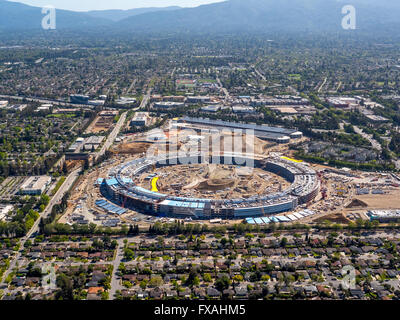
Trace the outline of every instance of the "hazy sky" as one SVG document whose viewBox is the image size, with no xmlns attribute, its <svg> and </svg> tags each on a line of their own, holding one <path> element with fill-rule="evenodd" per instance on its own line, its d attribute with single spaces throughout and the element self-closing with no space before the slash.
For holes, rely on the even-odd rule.
<svg viewBox="0 0 400 320">
<path fill-rule="evenodd" d="M 42 6 L 51 5 L 57 8 L 78 11 L 98 10 L 113 9 L 128 9 L 146 7 L 160 7 L 171 6 L 194 7 L 200 5 L 224 1 L 222 0 L 11 0 L 15 2 L 19 2 L 35 6 Z"/>
</svg>

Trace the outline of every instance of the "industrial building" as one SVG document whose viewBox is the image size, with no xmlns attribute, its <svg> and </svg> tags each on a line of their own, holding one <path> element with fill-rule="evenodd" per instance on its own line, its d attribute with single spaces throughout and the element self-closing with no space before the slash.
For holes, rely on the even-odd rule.
<svg viewBox="0 0 400 320">
<path fill-rule="evenodd" d="M 137 112 L 134 116 L 130 124 L 132 125 L 130 126 L 141 126 L 139 127 L 147 126 L 147 125 L 149 121 L 149 114 L 144 112 Z"/>
<path fill-rule="evenodd" d="M 155 102 L 153 106 L 153 108 L 160 109 L 169 109 L 173 108 L 182 107 L 184 106 L 184 103 L 180 102 L 177 102 L 168 101 L 164 102 Z"/>
<path fill-rule="evenodd" d="M 325 99 L 327 103 L 336 108 L 345 108 L 343 109 L 352 108 L 356 108 L 358 107 L 360 102 L 361 102 L 360 99 L 349 97 L 328 97 Z"/>
<path fill-rule="evenodd" d="M 74 95 L 70 95 L 70 101 L 71 103 L 80 104 L 88 104 L 89 100 L 89 96 L 84 95 L 72 94 Z"/>
<path fill-rule="evenodd" d="M 202 108 L 201 106 L 200 111 L 205 112 L 211 113 L 215 113 L 221 110 L 221 105 L 208 105 L 203 107 Z"/>
<path fill-rule="evenodd" d="M 232 109 L 233 113 L 242 114 L 251 114 L 256 112 L 256 110 L 252 107 L 248 106 L 236 105 L 237 106 L 233 106 Z"/>
<path fill-rule="evenodd" d="M 4 220 L 9 212 L 11 212 L 14 208 L 14 206 L 12 205 L 6 205 L 0 204 L 0 221 Z"/>
<path fill-rule="evenodd" d="M 208 96 L 188 96 L 186 100 L 187 103 L 192 104 L 200 104 L 209 103 L 211 100 L 212 99 Z"/>
<path fill-rule="evenodd" d="M 315 215 L 315 212 L 311 210 L 307 209 L 304 210 L 299 212 L 298 212 L 285 216 L 281 215 L 277 216 L 273 216 L 257 218 L 247 218 L 245 219 L 246 223 L 253 225 L 255 224 L 260 225 L 267 225 L 273 223 L 284 223 L 297 221 L 301 219 Z"/>
<path fill-rule="evenodd" d="M 255 106 L 274 106 L 282 105 L 280 106 L 297 105 L 308 105 L 310 104 L 308 99 L 297 96 L 275 96 L 277 97 L 272 97 L 257 99 L 251 99 L 250 105 Z"/>
<path fill-rule="evenodd" d="M 34 176 L 27 178 L 27 180 L 21 185 L 19 193 L 23 195 L 41 195 L 51 183 L 51 177 L 47 176 Z"/>
<path fill-rule="evenodd" d="M 389 119 L 378 115 L 370 114 L 365 114 L 364 112 L 364 114 L 371 122 L 378 123 L 387 123 L 391 121 Z"/>
<path fill-rule="evenodd" d="M 377 220 L 378 221 L 382 223 L 396 222 L 400 221 L 400 210 L 373 210 L 366 212 L 369 217 L 371 221 Z"/>
<path fill-rule="evenodd" d="M 82 152 L 89 151 L 89 152 L 96 149 L 101 145 L 105 138 L 104 136 L 91 136 L 87 138 L 78 137 L 73 144 L 72 143 L 68 149 L 68 152 L 78 153 L 82 151 Z"/>
<path fill-rule="evenodd" d="M 104 136 L 92 136 L 90 137 L 85 139 L 83 143 L 83 149 L 84 151 L 89 150 L 89 151 L 94 149 L 94 150 L 98 148 L 101 145 L 105 138 Z"/>
<path fill-rule="evenodd" d="M 101 117 L 114 117 L 118 115 L 119 111 L 115 110 L 104 110 L 99 113 L 100 118 Z"/>
<path fill-rule="evenodd" d="M 122 106 L 133 105 L 137 103 L 137 99 L 136 98 L 126 97 L 119 97 L 121 98 L 117 100 L 114 102 L 118 105 Z"/>
<path fill-rule="evenodd" d="M 248 217 L 259 217 L 294 210 L 297 206 L 308 202 L 314 199 L 320 190 L 320 182 L 314 170 L 305 165 L 288 160 L 276 158 L 260 160 L 250 159 L 243 155 L 229 154 L 207 156 L 202 153 L 194 153 L 182 158 L 177 156 L 159 156 L 155 158 L 143 158 L 131 161 L 114 168 L 109 173 L 109 177 L 103 181 L 100 188 L 103 195 L 124 208 L 131 208 L 142 213 L 162 216 L 199 219 L 212 219 L 216 218 L 229 219 L 240 219 Z M 153 168 L 176 165 L 182 163 L 211 163 L 215 161 L 224 164 L 243 165 L 243 163 L 250 163 L 254 161 L 255 166 L 280 175 L 292 183 L 288 189 L 275 193 L 267 194 L 260 196 L 256 195 L 245 199 L 226 199 L 220 200 L 212 199 L 187 198 L 168 195 L 148 190 L 136 185 L 132 178 Z"/>
<path fill-rule="evenodd" d="M 219 130 L 228 129 L 253 130 L 256 137 L 262 139 L 279 143 L 289 143 L 293 139 L 298 139 L 303 137 L 302 132 L 292 129 L 283 128 L 277 127 L 272 127 L 264 125 L 259 125 L 236 122 L 231 122 L 219 120 L 212 120 L 205 118 L 198 118 L 184 117 L 179 120 L 175 126 L 179 127 L 180 124 L 182 124 L 187 128 L 192 129 L 196 131 L 200 131 L 205 128 L 210 129 L 217 129 Z"/>
<path fill-rule="evenodd" d="M 183 96 L 163 96 L 162 99 L 162 101 L 179 102 L 185 102 L 185 99 L 187 99 Z"/>
<path fill-rule="evenodd" d="M 89 100 L 88 103 L 89 105 L 96 106 L 102 106 L 106 103 L 105 102 L 104 100 Z"/>
</svg>

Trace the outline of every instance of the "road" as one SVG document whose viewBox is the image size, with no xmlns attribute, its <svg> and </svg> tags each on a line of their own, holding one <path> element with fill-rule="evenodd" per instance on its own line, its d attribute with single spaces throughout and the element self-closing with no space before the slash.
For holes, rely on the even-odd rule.
<svg viewBox="0 0 400 320">
<path fill-rule="evenodd" d="M 254 66 L 253 66 L 256 73 L 263 81 L 267 82 L 267 80 L 265 76 Z"/>
<path fill-rule="evenodd" d="M 95 155 L 95 161 L 97 161 L 99 157 L 101 157 L 112 145 L 115 141 L 125 122 L 127 114 L 127 112 L 124 112 L 121 116 L 119 120 L 113 130 L 107 138 L 107 139 L 100 151 Z M 139 107 L 133 109 L 131 110 L 136 111 L 146 106 L 150 98 L 151 93 L 152 89 L 150 88 L 149 88 L 141 103 Z"/>
<path fill-rule="evenodd" d="M 145 108 L 147 104 L 150 99 L 151 91 L 152 93 L 152 88 L 149 88 L 145 96 L 144 96 L 142 101 L 139 107 L 134 110 L 137 110 L 143 108 Z"/>
<path fill-rule="evenodd" d="M 336 88 L 335 92 L 338 92 L 342 85 L 342 81 L 340 81 L 337 88 Z"/>
<path fill-rule="evenodd" d="M 223 91 L 225 96 L 226 101 L 230 96 L 230 95 L 227 89 L 224 87 L 223 86 L 219 78 L 219 77 L 216 78 L 217 82 Z"/>
<path fill-rule="evenodd" d="M 124 112 L 121 116 L 119 120 L 111 133 L 108 137 L 106 141 L 101 149 L 95 156 L 95 161 L 97 161 L 99 157 L 101 157 L 112 145 L 117 137 L 123 126 L 125 122 L 127 114 L 127 112 Z M 152 90 L 153 89 L 149 88 L 141 103 L 139 107 L 133 109 L 131 110 L 136 111 L 140 109 L 145 107 L 150 99 L 150 97 Z"/>
<path fill-rule="evenodd" d="M 296 90 L 296 89 L 291 86 L 286 87 L 295 95 L 297 96 L 301 94 Z"/>
<path fill-rule="evenodd" d="M 137 81 L 137 79 L 134 79 L 131 84 L 127 91 L 125 92 L 126 94 L 130 93 Z"/>
<path fill-rule="evenodd" d="M 360 135 L 364 138 L 368 140 L 371 144 L 373 148 L 379 151 L 382 151 L 382 148 L 379 142 L 374 139 L 373 140 L 373 136 L 368 134 L 364 133 L 362 129 L 356 126 L 353 126 L 356 133 Z"/>
<path fill-rule="evenodd" d="M 116 255 L 114 260 L 113 261 L 113 271 L 111 281 L 111 288 L 109 294 L 109 300 L 113 300 L 116 292 L 118 290 L 122 290 L 122 286 L 121 285 L 119 276 L 117 274 L 119 266 L 124 255 L 123 251 L 124 245 L 124 238 L 122 238 L 118 240 L 118 246 L 116 250 Z"/>
<path fill-rule="evenodd" d="M 113 130 L 107 138 L 107 139 L 100 151 L 96 153 L 95 160 L 96 162 L 100 156 L 101 157 L 111 146 L 113 144 L 126 120 L 127 112 L 124 112 L 121 116 Z"/>
<path fill-rule="evenodd" d="M 267 81 L 266 77 L 257 69 L 255 65 L 252 65 L 252 67 L 253 67 L 256 74 L 263 80 L 265 84 L 261 86 L 263 87 L 261 87 L 263 91 L 264 90 L 265 90 Z"/>
<path fill-rule="evenodd" d="M 93 109 L 95 107 L 94 106 L 78 104 L 75 104 L 60 100 L 46 99 L 47 98 L 29 97 L 17 96 L 7 95 L 0 95 L 0 98 L 4 99 L 21 100 L 21 101 L 25 99 L 27 101 L 32 102 L 36 102 L 44 104 L 56 104 L 60 106 L 80 107 L 85 108 Z"/>
<path fill-rule="evenodd" d="M 81 166 L 68 175 L 64 183 L 52 198 L 43 213 L 42 213 L 26 236 L 22 237 L 20 241 L 20 249 L 10 263 L 8 270 L 4 274 L 1 280 L 0 285 L 6 284 L 4 281 L 16 266 L 22 255 L 22 253 L 26 241 L 39 230 L 39 225 L 41 218 L 46 218 L 51 212 L 54 205 L 60 202 L 63 197 L 71 187 L 78 177 L 82 169 Z M 105 153 L 106 150 L 113 144 L 126 120 L 127 112 L 124 112 L 122 115 L 101 149 L 95 156 L 96 160 Z M 110 296 L 113 297 L 118 286 L 118 282 L 116 279 L 116 273 L 122 257 L 118 255 L 114 262 L 114 270 L 113 277 L 115 284 L 113 285 L 114 291 Z M 151 90 L 150 88 L 144 97 L 141 104 L 136 110 L 145 106 L 150 98 Z M 4 296 L 8 293 L 8 289 L 4 289 Z M 117 254 L 121 254 L 118 250 Z M 4 98 L 6 96 L 0 96 Z M 120 247 L 121 243 L 119 243 Z"/>
<path fill-rule="evenodd" d="M 4 273 L 3 278 L 0 284 L 1 285 L 5 284 L 4 281 L 11 272 L 15 268 L 18 261 L 21 257 L 24 249 L 25 242 L 33 235 L 39 231 L 39 225 L 41 218 L 46 218 L 51 212 L 54 205 L 60 202 L 63 197 L 68 191 L 78 177 L 81 171 L 81 166 L 79 168 L 70 173 L 62 185 L 56 193 L 51 199 L 48 205 L 44 211 L 40 215 L 39 219 L 37 219 L 30 231 L 25 236 L 20 239 L 20 248 L 15 257 L 10 263 L 8 270 Z M 4 296 L 9 291 L 4 290 Z"/>
<path fill-rule="evenodd" d="M 323 82 L 319 88 L 317 92 L 320 93 L 323 87 L 326 83 L 327 82 L 327 78 L 326 76 Z"/>
</svg>

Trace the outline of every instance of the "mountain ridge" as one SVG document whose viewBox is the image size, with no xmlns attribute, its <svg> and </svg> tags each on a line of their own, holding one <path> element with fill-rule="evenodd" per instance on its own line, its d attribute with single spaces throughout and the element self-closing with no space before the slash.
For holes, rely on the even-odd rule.
<svg viewBox="0 0 400 320">
<path fill-rule="evenodd" d="M 132 9 L 124 10 L 115 9 L 105 10 L 93 10 L 85 12 L 87 14 L 92 17 L 108 19 L 112 21 L 117 22 L 127 18 L 147 13 L 153 12 L 170 11 L 182 9 L 182 7 L 176 6 L 170 6 L 166 7 L 149 7 Z"/>
<path fill-rule="evenodd" d="M 41 30 L 42 21 L 45 16 L 42 12 L 42 8 L 15 2 L 0 0 L 0 29 L 7 30 Z M 65 29 L 69 29 L 94 28 L 100 26 L 109 26 L 111 21 L 104 19 L 92 17 L 86 14 L 72 11 L 57 9 L 56 12 L 56 28 Z"/>
<path fill-rule="evenodd" d="M 344 0 L 231 0 L 190 8 L 171 7 L 159 8 L 147 8 L 127 10 L 114 10 L 79 12 L 63 10 L 57 10 L 57 29 L 84 30 L 95 30 L 101 26 L 103 30 L 117 33 L 189 33 L 258 32 L 268 33 L 279 32 L 307 32 L 312 33 L 343 32 L 341 24 L 344 15 L 342 11 L 343 6 L 349 3 Z M 371 0 L 351 0 L 356 9 L 357 29 L 367 32 L 381 32 L 385 31 L 396 32 L 400 27 L 400 2 L 385 0 L 378 2 Z M 19 3 L 0 0 L 0 30 L 40 30 L 42 20 L 44 16 L 41 12 L 41 8 L 26 5 Z"/>
</svg>

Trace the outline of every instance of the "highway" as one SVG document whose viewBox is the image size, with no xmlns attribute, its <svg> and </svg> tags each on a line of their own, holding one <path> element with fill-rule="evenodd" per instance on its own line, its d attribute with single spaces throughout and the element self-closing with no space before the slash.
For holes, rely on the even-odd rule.
<svg viewBox="0 0 400 320">
<path fill-rule="evenodd" d="M 256 74 L 266 83 L 268 82 L 265 76 L 257 69 L 256 65 L 252 65 L 253 68 Z M 262 88 L 262 90 L 265 90 L 266 86 L 267 85 L 263 85 Z"/>
<path fill-rule="evenodd" d="M 38 233 L 39 229 L 39 225 L 41 218 L 46 218 L 51 213 L 53 206 L 61 201 L 63 197 L 70 189 L 78 177 L 82 169 L 81 166 L 68 175 L 61 187 L 51 199 L 48 205 L 34 224 L 30 231 L 25 236 L 20 239 L 20 248 L 13 259 L 10 262 L 9 268 L 4 274 L 2 279 L 0 279 L 0 287 L 6 284 L 4 281 L 16 266 L 20 258 L 21 260 L 22 253 L 25 244 L 27 240 Z M 127 112 L 124 112 L 121 116 L 119 120 L 107 139 L 100 151 L 96 154 L 95 158 L 96 160 L 105 153 L 106 150 L 109 149 L 114 142 L 126 120 Z M 118 268 L 121 256 L 118 256 L 114 264 L 114 268 L 113 281 L 116 282 L 113 287 L 115 288 L 118 281 L 115 273 Z M 144 97 L 139 107 L 134 110 L 147 106 L 146 105 L 150 98 L 151 88 L 150 88 Z M 3 297 L 9 292 L 8 289 L 3 289 Z M 8 98 L 15 99 L 13 97 L 0 95 L 1 98 Z M 44 102 L 42 101 L 51 102 L 48 100 L 40 100 L 36 99 L 37 102 Z M 14 97 L 23 100 L 22 97 Z M 121 243 L 119 243 L 120 247 Z"/>
<path fill-rule="evenodd" d="M 219 77 L 216 78 L 217 82 L 224 93 L 225 97 L 225 100 L 228 100 L 230 96 L 230 95 L 227 89 L 224 87 L 223 86 L 219 78 Z"/>
<path fill-rule="evenodd" d="M 325 77 L 324 81 L 322 83 L 317 92 L 320 93 L 322 89 L 326 83 L 327 81 L 327 77 Z"/>
<path fill-rule="evenodd" d="M 145 96 L 144 96 L 142 101 L 139 107 L 135 109 L 135 111 L 141 108 L 147 107 L 146 106 L 150 98 L 151 92 L 152 92 L 152 88 L 149 88 Z"/>
<path fill-rule="evenodd" d="M 95 160 L 96 162 L 100 156 L 101 157 L 111 146 L 113 144 L 126 120 L 127 112 L 124 112 L 121 116 L 113 130 L 107 138 L 107 139 L 100 151 L 96 153 Z"/>
<path fill-rule="evenodd" d="M 127 114 L 127 112 L 124 112 L 121 116 L 119 120 L 111 133 L 108 137 L 106 141 L 100 151 L 96 154 L 95 159 L 96 162 L 100 156 L 101 157 L 112 145 L 115 141 L 125 122 Z M 149 88 L 147 92 L 142 101 L 139 107 L 132 109 L 135 111 L 145 107 L 150 99 L 151 91 L 153 89 Z"/>
<path fill-rule="evenodd" d="M 38 218 L 29 232 L 25 236 L 20 239 L 20 248 L 13 260 L 10 263 L 8 270 L 4 273 L 3 278 L 0 283 L 0 285 L 5 285 L 4 281 L 16 266 L 18 260 L 21 258 L 22 252 L 24 249 L 25 242 L 30 238 L 37 233 L 39 229 L 39 225 L 41 218 L 46 218 L 51 212 L 54 205 L 60 202 L 64 195 L 66 194 L 78 177 L 81 171 L 81 166 L 68 175 L 66 179 L 60 188 L 56 193 L 51 199 L 48 205 L 45 210 L 41 213 L 39 218 Z M 4 297 L 8 291 L 6 288 L 4 291 Z"/>
<path fill-rule="evenodd" d="M 253 66 L 256 73 L 259 77 L 261 77 L 262 80 L 266 82 L 267 80 L 265 76 L 254 66 Z"/>
<path fill-rule="evenodd" d="M 4 99 L 21 100 L 21 101 L 25 99 L 27 101 L 32 102 L 36 102 L 44 104 L 55 104 L 61 106 L 66 106 L 79 108 L 78 107 L 93 109 L 95 107 L 94 106 L 79 104 L 75 104 L 68 102 L 60 100 L 44 99 L 46 98 L 30 97 L 15 96 L 7 95 L 0 95 L 0 98 Z"/>
<path fill-rule="evenodd" d="M 364 138 L 368 140 L 371 144 L 373 148 L 379 151 L 382 151 L 382 147 L 379 142 L 374 139 L 373 136 L 373 135 L 366 134 L 362 129 L 356 126 L 353 126 L 356 133 L 360 135 Z"/>
</svg>

